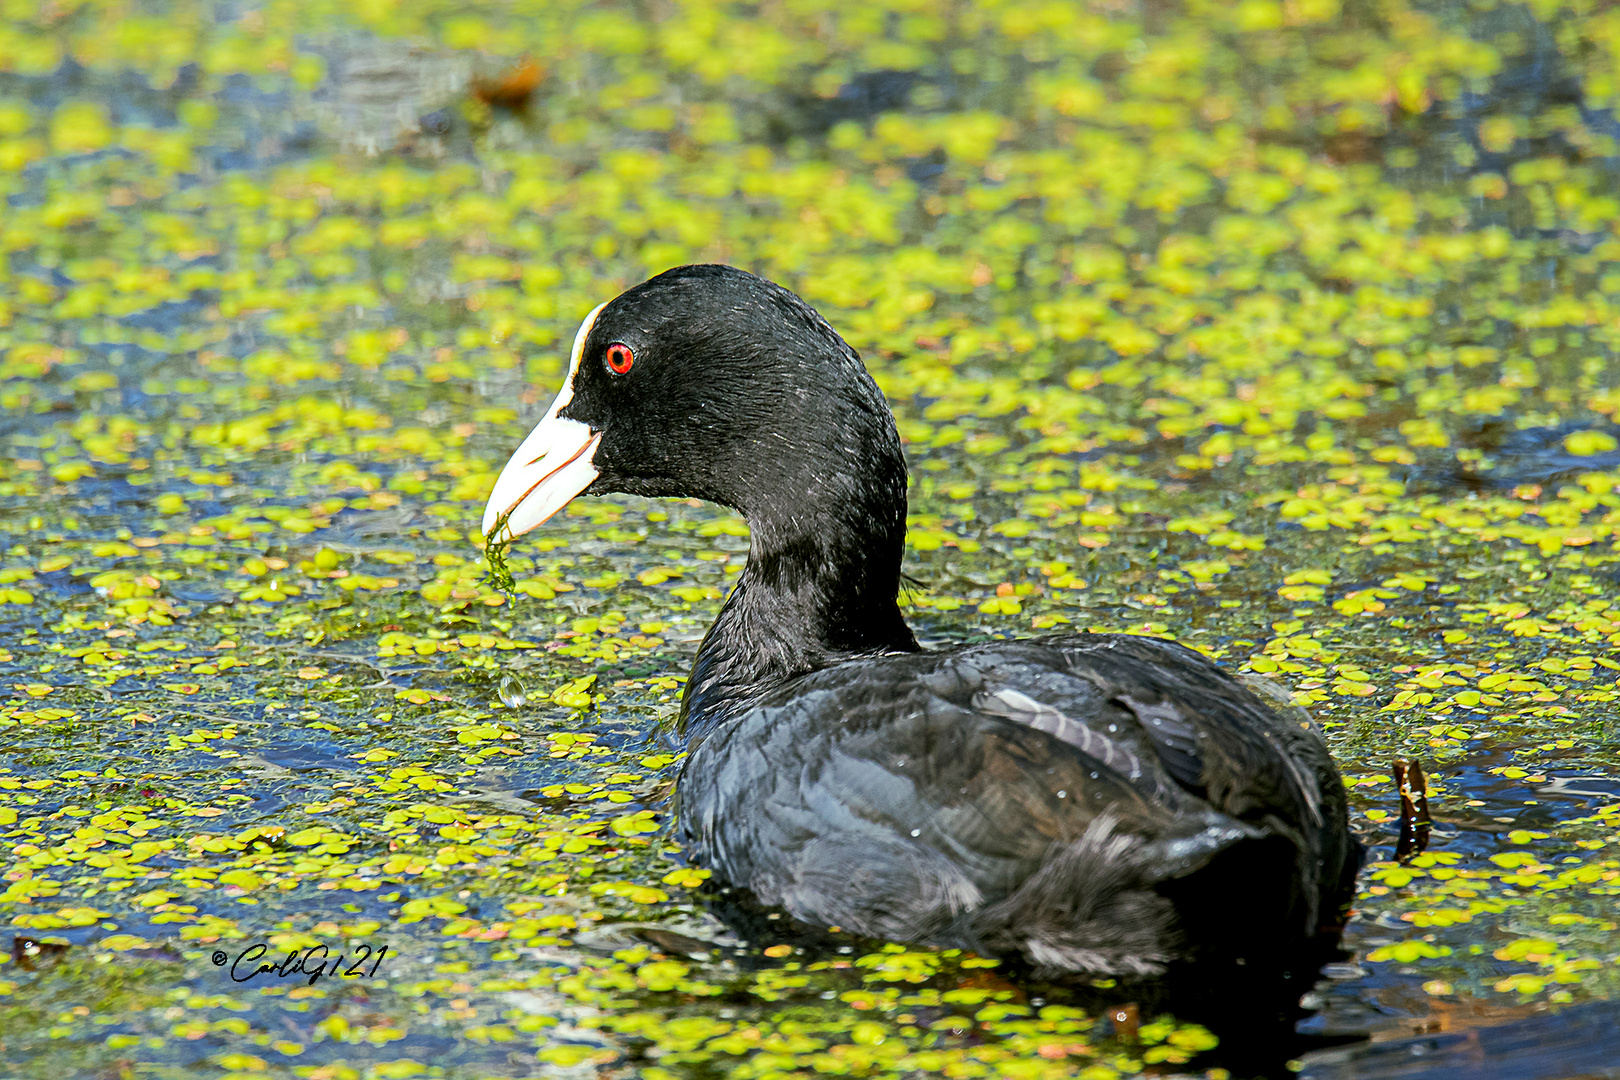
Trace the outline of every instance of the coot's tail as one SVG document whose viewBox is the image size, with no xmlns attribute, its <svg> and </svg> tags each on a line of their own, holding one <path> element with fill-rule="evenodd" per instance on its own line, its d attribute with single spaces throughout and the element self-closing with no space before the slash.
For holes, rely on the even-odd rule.
<svg viewBox="0 0 1620 1080">
<path fill-rule="evenodd" d="M 1161 974 L 1172 962 L 1190 959 L 1210 941 L 1226 942 L 1249 927 L 1261 937 L 1275 938 L 1283 926 L 1306 925 L 1305 906 L 1315 899 L 1299 896 L 1291 842 L 1215 813 L 1199 818 L 1200 829 L 1149 840 L 1122 829 L 1114 814 L 1100 815 L 1077 840 L 1055 853 L 1008 897 L 965 913 L 944 937 L 958 939 L 965 947 L 993 954 L 1023 956 L 1041 977 L 1099 974 L 1145 977 Z"/>
</svg>

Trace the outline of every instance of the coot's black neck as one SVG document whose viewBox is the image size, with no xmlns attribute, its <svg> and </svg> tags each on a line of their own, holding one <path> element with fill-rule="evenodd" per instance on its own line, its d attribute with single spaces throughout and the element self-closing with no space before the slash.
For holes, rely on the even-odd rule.
<svg viewBox="0 0 1620 1080">
<path fill-rule="evenodd" d="M 733 502 L 750 524 L 750 556 L 732 593 L 700 647 L 684 693 L 678 731 L 689 746 L 766 693 L 804 674 L 853 657 L 919 649 L 896 604 L 905 536 L 906 471 L 898 440 L 884 409 L 887 430 L 852 454 L 849 448 L 805 458 L 803 474 L 770 490 L 742 494 Z"/>
</svg>

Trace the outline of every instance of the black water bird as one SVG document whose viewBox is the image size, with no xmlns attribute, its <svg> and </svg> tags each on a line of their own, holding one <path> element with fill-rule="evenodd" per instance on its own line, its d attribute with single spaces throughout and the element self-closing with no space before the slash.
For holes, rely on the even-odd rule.
<svg viewBox="0 0 1620 1080">
<path fill-rule="evenodd" d="M 1306 941 L 1333 922 L 1359 859 L 1339 774 L 1318 730 L 1301 711 L 1260 695 L 1195 652 L 1163 639 L 1084 633 L 922 650 L 897 607 L 906 520 L 906 465 L 890 409 L 856 353 L 807 303 L 774 283 L 730 267 L 703 264 L 669 270 L 595 309 L 579 328 L 566 381 L 551 408 L 498 476 L 483 524 L 502 541 L 534 529 L 580 493 L 700 498 L 737 509 L 751 528 L 749 561 L 697 653 L 676 727 L 688 755 L 678 781 L 678 834 L 691 858 L 743 894 L 810 927 L 1022 957 L 1042 972 L 1148 975 L 1215 950 L 1244 951 L 1231 937 Z"/>
</svg>

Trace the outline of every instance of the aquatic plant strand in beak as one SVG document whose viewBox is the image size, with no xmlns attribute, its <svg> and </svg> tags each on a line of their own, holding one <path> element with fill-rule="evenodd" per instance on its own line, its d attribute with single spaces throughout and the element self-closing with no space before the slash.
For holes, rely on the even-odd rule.
<svg viewBox="0 0 1620 1080">
<path fill-rule="evenodd" d="M 506 540 L 500 539 L 513 510 L 508 509 L 497 516 L 495 523 L 485 536 L 484 554 L 488 575 L 493 587 L 506 594 L 510 594 L 515 590 L 516 582 L 506 562 L 505 553 L 506 549 L 513 541 L 509 533 Z"/>
</svg>

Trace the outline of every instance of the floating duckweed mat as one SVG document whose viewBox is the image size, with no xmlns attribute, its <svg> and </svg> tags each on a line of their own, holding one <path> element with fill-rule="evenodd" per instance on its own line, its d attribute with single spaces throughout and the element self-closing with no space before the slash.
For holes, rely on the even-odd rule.
<svg viewBox="0 0 1620 1080">
<path fill-rule="evenodd" d="M 860 349 L 895 407 L 912 466 L 909 616 L 935 642 L 1092 628 L 1168 635 L 1286 686 L 1326 726 L 1371 854 L 1340 962 L 1308 997 L 1307 1032 L 1380 1034 L 1486 1024 L 1618 993 L 1620 566 L 1620 252 L 1615 61 L 1620 9 L 1547 2 L 940 3 L 924 0 L 775 5 L 269 1 L 256 7 L 86 1 L 0 15 L 0 628 L 0 821 L 10 953 L 0 948 L 0 1059 L 15 1076 L 611 1077 L 1220 1075 L 1232 1062 L 1207 1029 L 1147 1014 L 1133 1037 L 1090 1005 L 960 955 L 857 943 L 817 954 L 777 940 L 735 941 L 707 912 L 708 884 L 666 837 L 676 756 L 664 738 L 690 657 L 747 553 L 746 526 L 714 506 L 585 498 L 507 552 L 511 588 L 487 580 L 477 523 L 494 474 L 556 391 L 577 320 L 603 298 L 682 261 L 727 260 L 795 287 Z M 1429 851 L 1398 864 L 1392 760 L 1424 762 L 1435 823 Z"/>
</svg>

